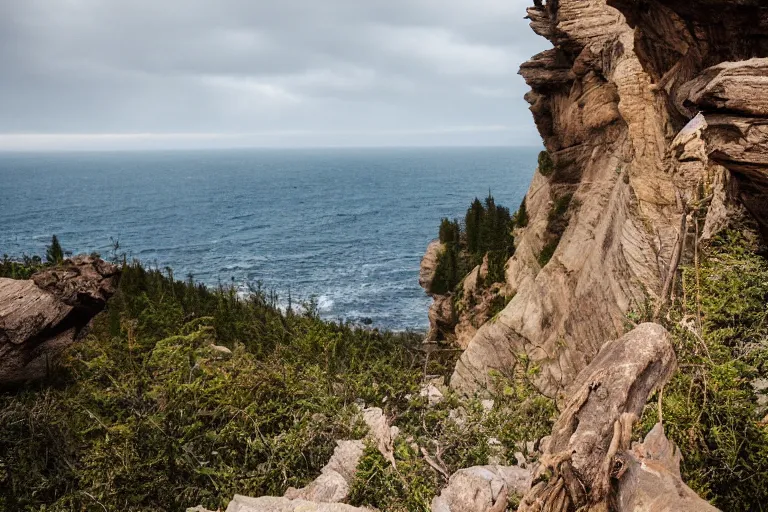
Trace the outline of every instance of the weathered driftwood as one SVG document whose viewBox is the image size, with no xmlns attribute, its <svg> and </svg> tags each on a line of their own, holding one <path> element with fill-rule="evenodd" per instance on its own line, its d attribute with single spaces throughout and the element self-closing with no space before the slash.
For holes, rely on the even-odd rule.
<svg viewBox="0 0 768 512">
<path fill-rule="evenodd" d="M 78 256 L 55 267 L 41 271 L 28 280 L 16 280 L 0 278 L 0 384 L 36 379 L 46 375 L 55 357 L 65 348 L 77 340 L 92 318 L 103 309 L 108 299 L 115 291 L 119 276 L 119 270 L 116 266 L 89 256 Z"/>
<path fill-rule="evenodd" d="M 644 323 L 619 339 L 606 344 L 592 362 L 580 373 L 567 393 L 568 400 L 553 429 L 552 436 L 546 444 L 534 484 L 518 510 L 525 512 L 588 510 L 593 511 L 624 510 L 707 510 L 712 508 L 696 496 L 680 479 L 675 448 L 664 436 L 661 427 L 656 428 L 643 445 L 637 445 L 629 452 L 632 429 L 651 393 L 665 384 L 677 366 L 668 332 L 658 324 Z M 652 493 L 655 486 L 657 490 L 678 489 L 661 500 Z M 679 503 L 690 508 L 659 508 L 661 503 Z M 648 464 L 661 467 L 664 471 L 648 471 Z M 641 504 L 649 508 L 638 508 Z"/>
</svg>

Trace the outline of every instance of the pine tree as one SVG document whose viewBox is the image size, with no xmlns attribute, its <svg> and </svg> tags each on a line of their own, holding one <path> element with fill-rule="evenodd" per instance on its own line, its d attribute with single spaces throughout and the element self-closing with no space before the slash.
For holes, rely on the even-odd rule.
<svg viewBox="0 0 768 512">
<path fill-rule="evenodd" d="M 480 237 L 480 229 L 484 216 L 484 209 L 482 204 L 478 198 L 475 198 L 468 210 L 465 217 L 465 228 L 467 240 L 467 250 L 471 253 L 475 253 L 479 251 Z"/>
<path fill-rule="evenodd" d="M 64 260 L 64 252 L 62 248 L 56 235 L 54 234 L 52 237 L 51 243 L 46 249 L 46 258 L 47 262 L 53 264 L 57 264 Z"/>
</svg>

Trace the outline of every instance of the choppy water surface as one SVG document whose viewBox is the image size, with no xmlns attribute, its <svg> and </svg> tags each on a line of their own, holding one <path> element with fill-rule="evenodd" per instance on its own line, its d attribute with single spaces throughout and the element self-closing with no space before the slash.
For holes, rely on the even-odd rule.
<svg viewBox="0 0 768 512">
<path fill-rule="evenodd" d="M 191 273 L 206 284 L 257 282 L 298 299 L 316 297 L 323 317 L 351 319 L 371 318 L 375 326 L 398 329 L 424 329 L 429 300 L 418 286 L 418 264 L 428 242 L 435 237 L 441 216 L 461 217 L 474 196 L 484 197 L 490 189 L 498 202 L 515 209 L 523 197 L 535 165 L 537 148 L 453 148 L 433 149 L 256 150 L 93 153 L 0 154 L 0 255 L 43 254 L 52 233 L 58 234 L 64 248 L 76 252 L 109 252 L 110 238 L 119 239 L 122 250 L 146 263 L 173 267 L 178 278 Z"/>
</svg>

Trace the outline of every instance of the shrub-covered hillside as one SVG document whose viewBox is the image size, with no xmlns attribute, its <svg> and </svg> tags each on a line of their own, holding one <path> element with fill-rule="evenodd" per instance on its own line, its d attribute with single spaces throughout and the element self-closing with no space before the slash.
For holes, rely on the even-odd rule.
<svg viewBox="0 0 768 512">
<path fill-rule="evenodd" d="M 439 406 L 429 407 L 418 391 L 426 375 L 445 375 L 451 370 L 455 351 L 437 351 L 428 356 L 421 348 L 419 335 L 359 329 L 319 319 L 310 303 L 295 311 L 280 312 L 275 295 L 256 289 L 244 299 L 228 288 L 212 290 L 198 284 L 174 280 L 169 271 L 152 270 L 135 263 L 124 265 L 119 289 L 84 340 L 69 348 L 47 381 L 0 392 L 0 511 L 180 511 L 197 504 L 222 509 L 235 493 L 250 495 L 281 495 L 289 485 L 298 487 L 315 478 L 332 453 L 336 440 L 364 437 L 356 403 L 379 406 L 402 431 L 396 448 L 397 472 L 372 449 L 360 464 L 360 483 L 352 491 L 353 502 L 389 510 L 425 510 L 445 480 L 411 445 L 414 440 L 434 455 L 439 446 L 448 475 L 461 467 L 487 463 L 490 452 L 487 440 L 492 435 L 502 442 L 503 456 L 512 460 L 518 441 L 540 438 L 549 430 L 553 414 L 552 402 L 531 392 L 525 384 L 509 385 L 489 414 L 478 403 L 449 396 Z M 23 263 L 3 262 L 0 275 L 25 278 L 33 269 Z M 459 424 L 449 419 L 449 410 L 458 407 L 466 411 L 467 421 Z M 38 267 L 44 263 L 32 258 L 26 263 Z"/>
</svg>

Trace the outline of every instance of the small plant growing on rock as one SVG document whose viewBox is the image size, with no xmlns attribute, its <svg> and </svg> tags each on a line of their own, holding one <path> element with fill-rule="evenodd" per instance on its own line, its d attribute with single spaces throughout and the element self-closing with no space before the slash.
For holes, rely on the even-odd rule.
<svg viewBox="0 0 768 512">
<path fill-rule="evenodd" d="M 538 158 L 538 169 L 540 173 L 544 176 L 549 177 L 554 171 L 554 164 L 552 159 L 548 151 L 544 150 L 539 153 Z"/>
</svg>

